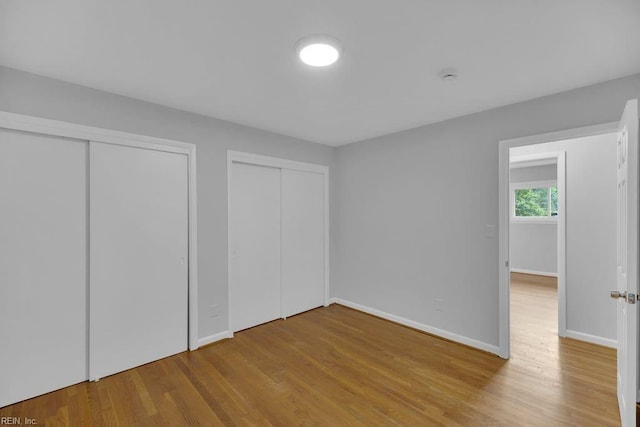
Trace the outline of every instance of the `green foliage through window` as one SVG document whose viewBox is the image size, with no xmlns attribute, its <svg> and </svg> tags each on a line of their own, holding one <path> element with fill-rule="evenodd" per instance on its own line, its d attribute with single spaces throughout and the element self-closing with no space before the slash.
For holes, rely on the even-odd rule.
<svg viewBox="0 0 640 427">
<path fill-rule="evenodd" d="M 549 217 L 558 215 L 558 198 L 557 187 L 544 187 L 542 188 L 528 188 L 515 190 L 515 217 Z"/>
<path fill-rule="evenodd" d="M 550 199 L 551 203 L 550 210 L 550 215 L 553 216 L 557 216 L 558 214 L 558 192 L 557 187 L 552 187 L 548 190 L 550 190 Z"/>
</svg>

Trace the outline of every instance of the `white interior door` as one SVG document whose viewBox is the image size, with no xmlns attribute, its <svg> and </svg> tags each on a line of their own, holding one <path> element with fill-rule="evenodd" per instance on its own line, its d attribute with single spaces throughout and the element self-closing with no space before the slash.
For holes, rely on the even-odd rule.
<svg viewBox="0 0 640 427">
<path fill-rule="evenodd" d="M 232 162 L 231 169 L 229 222 L 230 256 L 230 269 L 229 273 L 230 289 L 229 299 L 231 330 L 234 332 L 258 325 L 281 317 L 280 292 L 280 267 L 281 263 L 280 230 L 281 216 L 280 180 L 281 176 L 280 169 Z"/>
<path fill-rule="evenodd" d="M 636 406 L 638 387 L 638 306 L 636 302 L 638 291 L 638 139 L 638 108 L 637 99 L 627 102 L 619 127 L 617 150 L 618 189 L 617 208 L 618 219 L 617 234 L 618 253 L 617 260 L 617 290 L 612 292 L 612 297 L 618 297 L 617 320 L 618 353 L 617 358 L 617 381 L 618 399 L 622 426 L 636 426 Z"/>
<path fill-rule="evenodd" d="M 87 379 L 87 142 L 6 130 L 0 131 L 0 407 L 55 390 Z"/>
<path fill-rule="evenodd" d="M 90 212 L 90 379 L 94 380 L 186 350 L 188 341 L 188 166 L 186 155 L 102 143 L 90 142 L 90 185 L 91 189 Z"/>
<path fill-rule="evenodd" d="M 325 205 L 324 175 L 320 174 L 296 170 L 282 169 L 282 306 L 282 315 L 286 317 L 324 305 L 325 233 Z"/>
</svg>

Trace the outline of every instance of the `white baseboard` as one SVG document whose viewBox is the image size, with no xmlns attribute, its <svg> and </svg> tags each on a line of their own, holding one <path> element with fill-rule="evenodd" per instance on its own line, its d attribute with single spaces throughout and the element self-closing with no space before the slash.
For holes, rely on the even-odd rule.
<svg viewBox="0 0 640 427">
<path fill-rule="evenodd" d="M 388 313 L 343 299 L 339 298 L 331 298 L 329 301 L 330 305 L 335 303 L 394 322 L 406 326 L 459 343 L 483 350 L 500 356 L 500 350 L 498 346 L 493 345 L 437 328 Z"/>
<path fill-rule="evenodd" d="M 227 338 L 232 338 L 233 334 L 229 331 L 224 331 L 222 332 L 198 339 L 198 347 L 201 347 Z"/>
<path fill-rule="evenodd" d="M 558 273 L 548 272 L 544 272 L 532 270 L 524 269 L 513 268 L 512 267 L 511 272 L 516 273 L 521 273 L 526 274 L 537 275 L 553 277 L 558 277 Z"/>
<path fill-rule="evenodd" d="M 617 340 L 610 339 L 597 336 L 580 332 L 570 330 L 566 330 L 566 337 L 599 345 L 612 348 L 617 348 Z"/>
</svg>

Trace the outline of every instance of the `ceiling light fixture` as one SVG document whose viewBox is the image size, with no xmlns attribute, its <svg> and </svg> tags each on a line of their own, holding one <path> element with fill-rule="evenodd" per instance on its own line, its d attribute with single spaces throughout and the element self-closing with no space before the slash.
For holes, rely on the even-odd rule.
<svg viewBox="0 0 640 427">
<path fill-rule="evenodd" d="M 299 40 L 295 46 L 296 54 L 303 63 L 313 67 L 325 67 L 333 64 L 340 58 L 342 51 L 341 43 L 336 39 L 328 35 L 320 34 L 313 34 L 305 37 Z"/>
</svg>

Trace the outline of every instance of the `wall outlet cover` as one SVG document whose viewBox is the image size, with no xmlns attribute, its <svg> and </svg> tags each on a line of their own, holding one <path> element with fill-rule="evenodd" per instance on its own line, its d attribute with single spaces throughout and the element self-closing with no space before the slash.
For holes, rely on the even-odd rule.
<svg viewBox="0 0 640 427">
<path fill-rule="evenodd" d="M 485 225 L 485 237 L 490 238 L 495 238 L 497 235 L 497 225 L 492 224 L 489 224 Z"/>
</svg>

